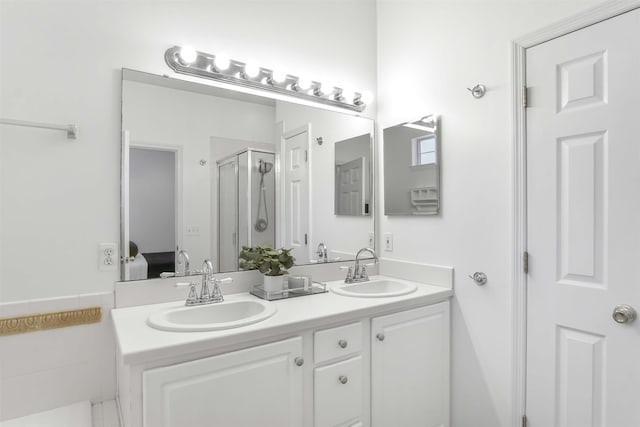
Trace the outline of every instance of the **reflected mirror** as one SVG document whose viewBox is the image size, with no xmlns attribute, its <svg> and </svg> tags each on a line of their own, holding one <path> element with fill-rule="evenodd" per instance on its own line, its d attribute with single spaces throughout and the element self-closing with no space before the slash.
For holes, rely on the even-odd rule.
<svg viewBox="0 0 640 427">
<path fill-rule="evenodd" d="M 428 115 L 418 120 L 404 123 L 383 129 L 384 143 L 384 171 L 385 215 L 434 215 L 439 213 L 440 207 L 440 134 L 438 117 L 434 115 Z"/>
<path fill-rule="evenodd" d="M 371 181 L 370 170 L 372 146 L 371 141 L 371 135 L 368 133 L 345 140 L 336 142 L 335 147 L 335 215 L 364 216 L 370 215 L 371 191 Z"/>
<path fill-rule="evenodd" d="M 199 270 L 205 258 L 212 259 L 216 273 L 238 270 L 238 255 L 242 246 L 270 245 L 291 248 L 297 265 L 354 259 L 357 250 L 368 245 L 370 233 L 374 232 L 372 209 L 372 148 L 374 121 L 351 114 L 220 88 L 215 86 L 124 69 L 122 87 L 122 253 L 124 257 L 122 280 L 141 280 L 159 277 L 163 274 Z M 336 185 L 337 167 L 354 167 L 349 163 L 359 163 L 360 171 L 352 173 L 351 187 Z M 342 209 L 336 190 L 350 194 Z"/>
</svg>

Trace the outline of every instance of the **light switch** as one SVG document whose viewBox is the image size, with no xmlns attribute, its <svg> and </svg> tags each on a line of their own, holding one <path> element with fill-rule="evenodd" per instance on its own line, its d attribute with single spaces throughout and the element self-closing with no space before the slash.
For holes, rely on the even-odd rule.
<svg viewBox="0 0 640 427">
<path fill-rule="evenodd" d="M 391 233 L 385 233 L 384 236 L 384 250 L 390 252 L 394 251 L 393 250 L 393 234 Z"/>
</svg>

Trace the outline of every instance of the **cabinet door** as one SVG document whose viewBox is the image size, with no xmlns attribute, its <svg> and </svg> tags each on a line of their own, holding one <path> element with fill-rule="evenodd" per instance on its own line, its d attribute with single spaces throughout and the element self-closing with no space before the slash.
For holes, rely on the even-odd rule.
<svg viewBox="0 0 640 427">
<path fill-rule="evenodd" d="M 440 427 L 449 425 L 449 357 L 450 353 L 449 332 L 450 317 L 448 301 L 438 304 L 372 319 L 372 358 L 371 362 L 372 378 L 372 427 Z"/>
<path fill-rule="evenodd" d="M 291 339 L 176 365 L 145 371 L 143 375 L 143 403 L 144 425 L 148 427 L 198 427 L 202 426 L 265 427 L 298 427 L 302 425 L 302 398 L 303 382 L 302 367 L 297 366 L 294 359 L 302 354 L 302 339 L 297 337 Z"/>
<path fill-rule="evenodd" d="M 363 405 L 363 366 L 362 355 L 353 358 L 326 366 L 314 369 L 314 427 L 331 427 L 342 426 L 351 421 L 350 425 L 357 425 L 358 419 L 362 417 Z"/>
</svg>

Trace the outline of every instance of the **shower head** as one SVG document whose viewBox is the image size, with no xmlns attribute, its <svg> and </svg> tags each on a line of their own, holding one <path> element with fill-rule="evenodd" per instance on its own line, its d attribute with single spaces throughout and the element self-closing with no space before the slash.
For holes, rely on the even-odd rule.
<svg viewBox="0 0 640 427">
<path fill-rule="evenodd" d="M 259 160 L 258 171 L 263 175 L 270 172 L 271 171 L 273 167 L 273 163 L 265 161 L 261 159 Z"/>
</svg>

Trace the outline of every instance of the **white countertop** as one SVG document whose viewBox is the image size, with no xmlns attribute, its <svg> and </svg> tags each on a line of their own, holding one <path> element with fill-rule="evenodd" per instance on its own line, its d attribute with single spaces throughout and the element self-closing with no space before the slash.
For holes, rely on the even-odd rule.
<svg viewBox="0 0 640 427">
<path fill-rule="evenodd" d="M 261 322 L 231 329 L 203 332 L 172 332 L 157 330 L 147 325 L 146 321 L 149 314 L 171 308 L 184 306 L 184 301 L 113 309 L 111 313 L 120 355 L 124 364 L 137 364 L 165 358 L 207 351 L 213 348 L 230 346 L 317 327 L 324 324 L 351 320 L 381 313 L 435 303 L 445 300 L 453 295 L 452 289 L 446 287 L 417 283 L 417 290 L 409 294 L 395 297 L 375 298 L 362 298 L 337 295 L 330 291 L 326 293 L 267 302 L 276 305 L 277 311 L 273 316 Z M 260 299 L 248 293 L 225 294 L 225 301 L 249 299 Z M 372 276 L 372 279 L 389 279 L 400 282 L 408 281 L 384 276 Z M 341 284 L 342 281 L 327 282 L 328 288 Z"/>
</svg>

